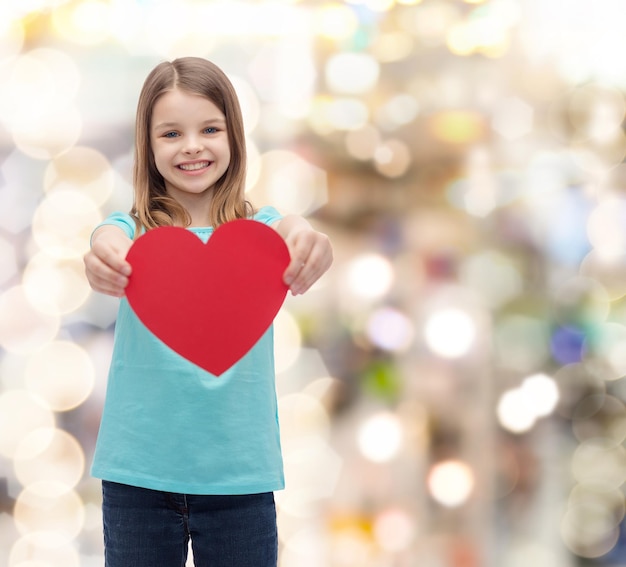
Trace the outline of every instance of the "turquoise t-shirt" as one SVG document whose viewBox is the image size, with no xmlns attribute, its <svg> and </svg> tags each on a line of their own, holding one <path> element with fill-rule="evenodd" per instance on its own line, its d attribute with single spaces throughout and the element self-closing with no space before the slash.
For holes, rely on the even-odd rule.
<svg viewBox="0 0 626 567">
<path fill-rule="evenodd" d="M 216 377 L 181 357 L 158 339 L 142 324 L 130 307 L 126 298 L 121 298 L 115 330 L 113 354 L 108 380 L 106 398 L 91 473 L 97 478 L 144 488 L 187 494 L 250 494 L 284 489 L 284 479 L 275 384 L 273 331 L 271 327 L 242 359 L 220 377 Z M 114 213 L 102 223 L 120 227 L 131 239 L 134 235 L 135 223 L 128 214 Z M 253 218 L 268 225 L 280 220 L 280 213 L 271 207 L 263 207 Z M 213 228 L 188 228 L 206 243 Z"/>
</svg>

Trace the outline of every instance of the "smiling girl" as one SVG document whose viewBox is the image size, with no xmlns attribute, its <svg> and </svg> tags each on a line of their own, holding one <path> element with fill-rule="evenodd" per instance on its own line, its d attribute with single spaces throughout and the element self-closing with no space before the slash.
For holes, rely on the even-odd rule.
<svg viewBox="0 0 626 567">
<path fill-rule="evenodd" d="M 146 230 L 169 225 L 185 227 L 206 242 L 218 225 L 245 217 L 270 225 L 284 238 L 292 259 L 283 277 L 293 294 L 305 293 L 333 262 L 330 240 L 300 216 L 281 216 L 272 206 L 254 210 L 244 195 L 246 163 L 245 138 L 240 107 L 232 84 L 219 68 L 207 60 L 189 57 L 159 64 L 147 77 L 139 98 L 136 121 L 133 207 L 129 213 L 114 213 L 93 231 L 91 251 L 84 257 L 87 277 L 93 290 L 121 298 L 105 404 L 91 473 L 103 482 L 103 511 L 106 567 L 184 567 L 190 539 L 196 567 L 275 567 L 277 563 L 276 515 L 273 492 L 284 487 L 275 387 L 272 328 L 267 331 L 250 352 L 218 379 L 184 359 L 154 337 L 131 310 L 123 294 L 132 272 L 125 257 L 134 239 Z"/>
</svg>

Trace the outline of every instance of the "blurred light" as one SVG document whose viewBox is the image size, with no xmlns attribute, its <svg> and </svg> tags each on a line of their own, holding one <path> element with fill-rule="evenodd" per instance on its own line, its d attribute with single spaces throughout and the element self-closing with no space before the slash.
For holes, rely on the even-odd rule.
<svg viewBox="0 0 626 567">
<path fill-rule="evenodd" d="M 67 314 L 78 310 L 86 301 L 91 293 L 91 289 L 87 280 L 84 275 L 84 264 L 79 259 L 59 260 L 42 253 L 38 253 L 30 260 L 23 273 L 23 288 L 30 302 L 35 308 L 43 313 L 55 316 Z"/>
<path fill-rule="evenodd" d="M 32 355 L 26 368 L 25 376 L 27 388 L 35 395 L 44 401 L 53 411 L 60 412 L 72 410 L 85 401 L 92 391 L 95 383 L 95 370 L 91 359 L 85 350 L 76 343 L 65 341 L 55 341 L 46 345 L 40 350 Z"/>
<path fill-rule="evenodd" d="M 258 187 L 251 191 L 264 191 L 267 200 L 285 214 L 307 214 L 316 210 L 325 204 L 328 199 L 327 179 L 325 171 L 301 158 L 295 153 L 283 150 L 274 150 L 261 155 L 261 172 L 257 183 Z"/>
<path fill-rule="evenodd" d="M 382 308 L 373 312 L 370 316 L 367 323 L 367 333 L 371 342 L 377 346 L 385 350 L 395 352 L 402 352 L 407 350 L 410 346 L 414 337 L 414 330 L 413 325 L 409 318 L 403 313 L 393 308 Z"/>
<path fill-rule="evenodd" d="M 22 22 L 16 19 L 11 19 L 10 15 L 1 11 L 9 9 L 5 4 L 0 7 L 0 65 L 16 57 L 20 52 L 24 44 L 25 32 Z"/>
<path fill-rule="evenodd" d="M 325 121 L 333 128 L 339 130 L 357 130 L 362 128 L 367 124 L 369 116 L 369 111 L 365 103 L 358 99 L 344 98 L 339 98 L 327 103 L 324 107 L 325 112 L 324 117 Z"/>
<path fill-rule="evenodd" d="M 15 249 L 9 242 L 0 236 L 0 286 L 6 282 L 7 282 L 17 275 L 18 270 Z"/>
<path fill-rule="evenodd" d="M 374 40 L 370 49 L 374 57 L 381 63 L 385 63 L 402 60 L 410 56 L 414 47 L 414 38 L 408 33 L 400 31 L 381 32 Z"/>
<path fill-rule="evenodd" d="M 429 348 L 437 354 L 446 358 L 456 358 L 467 354 L 473 345 L 476 337 L 476 325 L 470 316 L 462 310 L 454 308 L 444 308 L 430 315 L 424 327 L 425 338 Z"/>
<path fill-rule="evenodd" d="M 408 32 L 414 33 L 420 42 L 430 46 L 434 46 L 442 44 L 445 40 L 447 32 L 458 22 L 462 20 L 463 16 L 459 8 L 453 4 L 445 2 L 425 2 L 416 9 L 411 15 L 412 16 L 400 21 L 400 25 L 404 25 Z"/>
<path fill-rule="evenodd" d="M 626 199 L 618 197 L 611 197 L 602 200 L 588 217 L 587 232 L 590 242 L 600 256 L 604 258 L 609 258 L 617 256 L 621 256 L 626 248 Z"/>
<path fill-rule="evenodd" d="M 60 259 L 71 259 L 82 258 L 85 253 L 89 251 L 90 243 L 90 237 L 94 227 L 103 219 L 96 204 L 88 197 L 74 190 L 64 189 L 59 189 L 48 194 L 37 208 L 33 216 L 32 227 L 33 236 L 40 249 L 50 256 Z"/>
<path fill-rule="evenodd" d="M 0 295 L 0 346 L 11 352 L 25 354 L 36 351 L 55 337 L 60 327 L 60 320 L 58 316 L 47 315 L 35 309 L 30 302 L 22 286 L 15 286 Z"/>
<path fill-rule="evenodd" d="M 358 28 L 358 20 L 353 10 L 346 6 L 336 3 L 329 3 L 320 7 L 315 13 L 315 27 L 316 35 L 335 40 L 348 39 L 354 35 Z"/>
<path fill-rule="evenodd" d="M 605 379 L 610 380 L 616 380 L 620 379 L 626 375 L 626 349 L 623 348 L 626 341 L 626 326 L 619 323 L 607 322 L 596 325 L 593 333 L 585 344 L 585 352 L 586 358 L 593 356 L 603 359 L 607 364 L 608 368 L 612 371 L 612 375 L 605 375 Z"/>
<path fill-rule="evenodd" d="M 586 334 L 579 329 L 572 327 L 558 327 L 553 332 L 550 342 L 552 355 L 555 360 L 561 364 L 568 364 L 582 361 L 584 351 Z"/>
<path fill-rule="evenodd" d="M 613 396 L 607 395 L 591 395 L 584 398 L 575 408 L 573 415 L 572 431 L 579 441 L 585 441 L 600 436 L 604 437 L 613 441 L 617 444 L 623 443 L 626 439 L 626 407 L 623 401 Z"/>
<path fill-rule="evenodd" d="M 52 11 L 52 24 L 55 30 L 63 39 L 83 45 L 92 45 L 102 42 L 108 38 L 111 28 L 111 10 L 108 2 L 97 0 L 82 0 L 62 5 Z"/>
<path fill-rule="evenodd" d="M 559 400 L 559 392 L 556 383 L 551 377 L 544 374 L 534 374 L 524 379 L 521 388 L 522 392 L 528 399 L 537 417 L 549 416 L 555 408 Z"/>
<path fill-rule="evenodd" d="M 497 407 L 497 414 L 499 422 L 503 428 L 514 433 L 523 433 L 529 431 L 534 425 L 536 421 L 537 415 L 527 396 L 520 388 L 509 390 L 503 393 L 500 398 Z"/>
<path fill-rule="evenodd" d="M 306 36 L 300 37 L 294 34 L 278 42 L 269 43 L 258 52 L 251 61 L 248 70 L 251 81 L 262 101 L 280 104 L 281 112 L 301 119 L 308 114 L 314 96 L 317 73 L 311 43 Z M 254 23 L 259 26 L 259 21 Z"/>
<path fill-rule="evenodd" d="M 494 334 L 495 350 L 499 364 L 505 367 L 522 372 L 527 372 L 535 368 L 541 367 L 550 357 L 549 345 L 550 341 L 550 331 L 548 323 L 541 319 L 516 314 L 504 316 L 498 321 Z"/>
<path fill-rule="evenodd" d="M 79 553 L 72 543 L 64 544 L 60 542 L 54 533 L 48 532 L 33 532 L 25 535 L 15 542 L 9 555 L 8 565 L 12 567 L 80 567 L 81 562 Z"/>
<path fill-rule="evenodd" d="M 74 99 L 77 93 L 80 80 L 80 73 L 74 61 L 62 51 L 46 48 L 32 50 L 21 56 L 11 65 L 11 73 L 4 88 L 0 94 L 0 118 L 12 134 L 16 145 L 22 152 L 37 159 L 48 159 L 57 155 L 75 144 L 81 132 L 82 124 L 79 112 L 74 106 Z"/>
<path fill-rule="evenodd" d="M 284 371 L 294 364 L 300 354 L 302 341 L 301 334 L 298 324 L 295 319 L 287 310 L 283 308 L 279 312 L 274 322 L 274 330 L 275 360 L 276 372 L 279 373 Z"/>
<path fill-rule="evenodd" d="M 347 265 L 347 284 L 350 292 L 360 297 L 368 299 L 374 299 L 382 297 L 389 291 L 393 283 L 394 277 L 393 267 L 387 258 L 378 254 L 372 253 L 366 253 L 357 256 Z"/>
<path fill-rule="evenodd" d="M 0 95 L 0 117 L 12 131 L 26 127 L 33 129 L 43 120 L 51 120 L 58 111 L 67 109 L 74 100 L 78 92 L 80 81 L 80 72 L 75 62 L 65 53 L 59 50 L 48 48 L 38 48 L 24 53 L 10 65 L 10 73 Z M 72 125 L 66 123 L 65 128 Z"/>
<path fill-rule="evenodd" d="M 110 197 L 113 191 L 115 180 L 114 172 L 107 158 L 99 151 L 88 147 L 76 146 L 52 160 L 46 168 L 44 179 L 44 188 L 47 193 L 66 190 L 77 192 L 89 198 L 97 205 L 103 205 Z"/>
<path fill-rule="evenodd" d="M 33 431 L 22 439 L 16 450 L 14 458 L 14 468 L 17 480 L 24 486 L 28 486 L 37 482 L 47 481 L 60 483 L 69 489 L 77 486 L 82 478 L 85 466 L 85 456 L 79 442 L 71 435 L 64 430 L 51 428 L 41 428 Z"/>
<path fill-rule="evenodd" d="M 257 126 L 259 122 L 261 110 L 258 98 L 252 86 L 245 80 L 239 77 L 231 76 L 229 78 L 236 92 L 240 104 L 246 133 L 252 132 Z M 252 139 L 247 142 L 253 143 Z"/>
<path fill-rule="evenodd" d="M 399 94 L 394 96 L 381 107 L 376 115 L 376 121 L 383 129 L 391 130 L 410 123 L 414 121 L 419 112 L 419 104 L 414 96 L 407 94 Z"/>
<path fill-rule="evenodd" d="M 321 499 L 331 496 L 336 486 L 341 468 L 341 459 L 327 442 L 330 431 L 330 417 L 321 402 L 311 395 L 304 393 L 294 393 L 279 397 L 278 404 L 280 421 L 284 426 L 281 435 L 286 476 L 291 479 L 289 488 L 277 497 L 277 505 L 280 513 L 299 518 L 310 516 L 311 504 Z"/>
<path fill-rule="evenodd" d="M 82 128 L 82 120 L 77 109 L 71 107 L 55 112 L 51 112 L 44 117 L 41 117 L 38 124 L 22 124 L 13 126 L 13 138 L 16 146 L 26 154 L 37 159 L 50 159 L 71 148 L 79 139 Z"/>
<path fill-rule="evenodd" d="M 575 506 L 569 506 L 562 520 L 560 528 L 562 538 L 567 548 L 578 556 L 592 559 L 601 557 L 613 549 L 619 538 L 619 527 L 615 525 L 613 510 L 608 509 L 600 503 L 588 501 L 581 505 Z"/>
<path fill-rule="evenodd" d="M 325 565 L 328 559 L 326 545 L 326 534 L 320 529 L 315 527 L 311 528 L 307 527 L 299 529 L 293 533 L 287 533 L 288 528 L 282 520 L 282 515 L 279 510 L 278 517 L 278 529 L 279 537 L 284 538 L 281 542 L 280 550 L 279 565 L 282 567 L 318 567 L 321 565 Z"/>
<path fill-rule="evenodd" d="M 388 552 L 395 553 L 401 552 L 409 548 L 414 538 L 416 530 L 415 522 L 411 515 L 401 508 L 389 508 L 380 513 L 376 518 L 374 524 L 374 534 L 377 542 L 380 547 Z"/>
<path fill-rule="evenodd" d="M 591 250 L 585 257 L 580 264 L 579 272 L 583 277 L 597 281 L 607 294 L 608 301 L 615 301 L 623 298 L 626 294 L 626 254 L 614 255 L 605 258 L 595 250 Z"/>
<path fill-rule="evenodd" d="M 604 323 L 609 315 L 611 310 L 610 300 L 603 286 L 593 279 L 580 276 L 576 276 L 571 278 L 560 280 L 552 295 L 551 302 L 555 318 L 562 326 L 583 327 L 590 324 L 595 325 Z"/>
<path fill-rule="evenodd" d="M 583 441 L 574 452 L 571 463 L 573 476 L 579 483 L 595 483 L 607 488 L 618 488 L 623 484 L 626 477 L 626 449 L 620 444 L 611 439 L 598 437 Z"/>
<path fill-rule="evenodd" d="M 362 3 L 370 9 L 374 11 L 380 12 L 389 11 L 393 6 L 396 0 L 362 0 L 361 4 Z"/>
<path fill-rule="evenodd" d="M 510 29 L 519 15 L 519 9 L 516 4 L 512 2 L 501 1 L 487 4 L 474 10 L 467 19 L 452 26 L 449 30 L 446 38 L 448 47 L 454 54 L 463 56 L 478 53 L 492 57 L 498 57 L 504 55 L 508 49 L 510 41 Z"/>
<path fill-rule="evenodd" d="M 513 542 L 507 545 L 507 550 L 504 555 L 503 563 L 510 567 L 524 567 L 531 565 L 534 567 L 554 567 L 559 564 L 556 553 L 549 545 L 532 541 L 523 541 Z"/>
<path fill-rule="evenodd" d="M 54 426 L 54 416 L 52 412 L 36 399 L 30 392 L 23 390 L 8 390 L 0 395 L 0 454 L 10 458 L 14 458 L 23 440 L 34 431 L 43 428 L 50 428 Z"/>
<path fill-rule="evenodd" d="M 492 120 L 492 128 L 507 140 L 514 140 L 523 136 L 531 132 L 533 128 L 533 117 L 534 113 L 532 107 L 524 101 L 516 97 L 511 97 L 498 102 L 495 107 Z"/>
<path fill-rule="evenodd" d="M 78 494 L 61 483 L 45 481 L 32 484 L 25 488 L 17 497 L 14 508 L 14 519 L 19 532 L 24 535 L 35 532 L 46 532 L 54 534 L 60 544 L 66 544 L 76 538 L 82 529 L 85 516 L 84 505 Z"/>
<path fill-rule="evenodd" d="M 467 501 L 474 489 L 474 475 L 472 469 L 464 462 L 453 460 L 446 460 L 438 463 L 432 466 L 428 474 L 427 481 L 428 487 L 432 497 L 439 503 L 444 506 L 450 508 L 455 508 L 461 506 Z"/>
<path fill-rule="evenodd" d="M 359 129 L 347 131 L 345 141 L 348 152 L 352 157 L 364 161 L 373 159 L 376 149 L 380 145 L 381 139 L 380 132 L 374 127 L 370 125 L 366 125 Z"/>
<path fill-rule="evenodd" d="M 361 424 L 358 430 L 358 445 L 361 452 L 366 458 L 374 462 L 381 463 L 390 461 L 396 457 L 402 447 L 404 439 L 404 434 L 401 422 L 397 416 L 390 412 L 381 412 L 370 417 Z"/>
<path fill-rule="evenodd" d="M 504 305 L 522 292 L 523 288 L 522 276 L 515 262 L 508 256 L 495 250 L 486 250 L 468 257 L 462 263 L 459 270 L 461 283 L 476 291 L 490 307 L 494 308 Z"/>
<path fill-rule="evenodd" d="M 392 178 L 399 177 L 406 173 L 410 165 L 412 160 L 409 147 L 403 142 L 399 140 L 388 140 L 379 145 L 374 152 L 374 159 L 376 170 L 384 176 Z"/>
<path fill-rule="evenodd" d="M 326 64 L 325 76 L 328 88 L 338 94 L 363 94 L 368 92 L 376 85 L 380 71 L 378 62 L 372 56 L 362 53 L 353 53 L 348 52 L 336 54 L 330 57 Z"/>
<path fill-rule="evenodd" d="M 478 114 L 471 111 L 451 110 L 437 112 L 429 119 L 429 127 L 433 135 L 438 139 L 444 142 L 452 144 L 467 144 L 481 140 L 485 134 L 485 128 L 484 119 Z"/>
<path fill-rule="evenodd" d="M 328 438 L 330 430 L 330 417 L 320 401 L 310 395 L 295 393 L 279 397 L 279 412 L 281 416 L 281 422 L 287 424 L 283 433 L 284 437 L 284 448 L 288 451 L 295 451 L 304 442 L 313 440 L 324 441 Z"/>
</svg>

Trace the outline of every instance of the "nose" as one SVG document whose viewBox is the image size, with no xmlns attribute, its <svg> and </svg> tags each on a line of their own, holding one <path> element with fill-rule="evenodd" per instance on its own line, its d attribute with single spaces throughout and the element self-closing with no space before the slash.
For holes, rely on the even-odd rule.
<svg viewBox="0 0 626 567">
<path fill-rule="evenodd" d="M 201 152 L 203 148 L 201 141 L 196 137 L 187 137 L 185 145 L 183 149 L 184 153 L 189 155 L 193 155 L 197 154 Z"/>
</svg>

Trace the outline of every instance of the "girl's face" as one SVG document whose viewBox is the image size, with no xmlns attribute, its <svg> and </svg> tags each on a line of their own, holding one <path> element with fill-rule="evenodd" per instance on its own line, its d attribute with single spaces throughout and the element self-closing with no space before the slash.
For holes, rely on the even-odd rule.
<svg viewBox="0 0 626 567">
<path fill-rule="evenodd" d="M 225 117 L 215 104 L 203 96 L 175 89 L 164 94 L 157 100 L 153 109 L 150 137 L 152 149 L 157 169 L 164 179 L 167 193 L 185 206 L 198 204 L 199 201 L 211 201 L 211 187 L 225 174 L 230 162 L 230 152 Z"/>
</svg>

